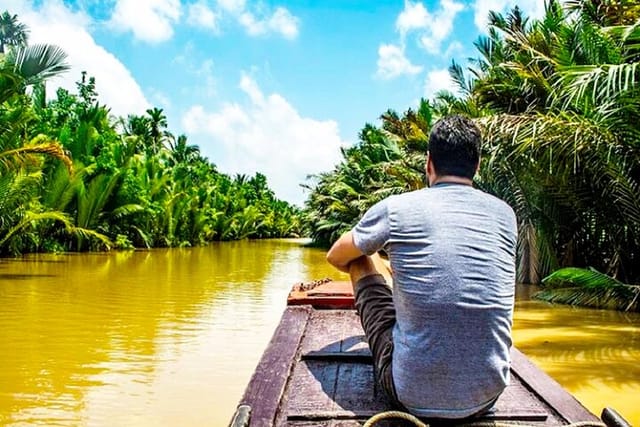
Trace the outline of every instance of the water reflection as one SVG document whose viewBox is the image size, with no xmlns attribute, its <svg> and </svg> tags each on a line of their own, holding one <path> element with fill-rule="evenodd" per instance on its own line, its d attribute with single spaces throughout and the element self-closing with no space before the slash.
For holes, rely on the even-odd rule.
<svg viewBox="0 0 640 427">
<path fill-rule="evenodd" d="M 515 344 L 556 380 L 574 393 L 579 400 L 598 415 L 604 406 L 613 406 L 635 425 L 640 424 L 640 411 L 637 406 L 640 388 L 640 316 L 636 313 L 621 313 L 612 311 L 556 306 L 536 301 L 520 301 L 517 307 L 514 322 Z"/>
<path fill-rule="evenodd" d="M 202 248 L 113 253 L 31 256 L 15 260 L 0 260 L 0 425 L 120 425 L 153 426 L 226 425 L 245 386 L 284 309 L 285 297 L 292 283 L 326 277 L 342 278 L 324 262 L 324 251 L 302 247 L 299 241 L 223 242 Z M 636 366 L 640 337 L 637 317 L 591 310 L 551 309 L 543 303 L 521 302 L 515 315 L 516 343 L 563 384 L 584 395 L 580 399 L 597 399 L 593 408 L 598 411 L 612 392 L 638 396 L 640 376 Z M 640 422 L 640 415 L 632 405 L 613 404 L 635 423 Z M 520 289 L 518 296 L 526 295 L 527 289 Z M 595 386 L 600 394 L 591 393 Z"/>
</svg>

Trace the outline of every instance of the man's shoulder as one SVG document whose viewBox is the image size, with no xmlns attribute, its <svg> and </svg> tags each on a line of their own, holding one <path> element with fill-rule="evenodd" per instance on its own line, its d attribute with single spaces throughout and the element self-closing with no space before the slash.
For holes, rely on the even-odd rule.
<svg viewBox="0 0 640 427">
<path fill-rule="evenodd" d="M 400 214 L 404 215 L 415 210 L 421 210 L 428 209 L 429 205 L 432 204 L 429 200 L 426 188 L 393 195 L 386 198 L 381 202 L 386 210 L 387 215 L 394 216 Z"/>
<path fill-rule="evenodd" d="M 428 188 L 419 189 L 390 196 L 383 200 L 388 204 L 394 205 L 399 204 L 406 204 L 413 203 L 419 200 L 425 200 L 428 196 Z"/>
<path fill-rule="evenodd" d="M 406 207 L 419 208 L 427 208 L 433 205 L 447 205 L 450 203 L 458 204 L 463 203 L 469 205 L 480 203 L 497 213 L 501 213 L 506 216 L 516 217 L 510 205 L 503 200 L 491 194 L 479 189 L 471 187 L 464 187 L 464 194 L 457 193 L 457 196 L 449 197 L 433 188 L 426 187 L 421 189 L 390 196 L 378 203 L 390 211 L 404 210 Z M 455 190 L 461 187 L 454 187 Z"/>
<path fill-rule="evenodd" d="M 512 208 L 508 203 L 496 196 L 481 190 L 477 189 L 476 191 L 482 194 L 482 198 L 483 197 L 491 204 L 494 209 L 498 211 L 502 211 L 504 214 L 509 215 L 515 217 L 515 214 Z"/>
</svg>

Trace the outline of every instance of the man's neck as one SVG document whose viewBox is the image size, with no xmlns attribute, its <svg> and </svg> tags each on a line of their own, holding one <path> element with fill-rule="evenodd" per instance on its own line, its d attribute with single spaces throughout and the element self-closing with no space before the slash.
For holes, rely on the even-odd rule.
<svg viewBox="0 0 640 427">
<path fill-rule="evenodd" d="M 430 183 L 430 187 L 437 185 L 435 184 L 449 183 L 465 185 L 472 186 L 473 182 L 472 179 L 467 178 L 453 175 L 445 175 L 443 176 L 438 176 Z"/>
</svg>

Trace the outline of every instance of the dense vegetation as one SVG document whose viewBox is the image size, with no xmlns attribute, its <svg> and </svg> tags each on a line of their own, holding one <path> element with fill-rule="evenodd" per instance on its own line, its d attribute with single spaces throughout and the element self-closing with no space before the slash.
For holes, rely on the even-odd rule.
<svg viewBox="0 0 640 427">
<path fill-rule="evenodd" d="M 515 209 L 519 222 L 518 257 L 518 281 L 533 284 L 555 271 L 561 270 L 545 282 L 550 285 L 543 297 L 557 301 L 640 310 L 640 286 L 627 285 L 640 283 L 640 32 L 640 6 L 635 2 L 604 0 L 549 1 L 542 19 L 527 19 L 517 7 L 506 15 L 490 13 L 488 34 L 475 43 L 479 55 L 466 68 L 454 62 L 449 72 L 459 88 L 459 95 L 444 92 L 401 115 L 389 110 L 381 116 L 381 126 L 365 125 L 357 146 L 343 151 L 343 161 L 331 171 L 316 176 L 305 212 L 315 242 L 327 245 L 352 226 L 368 207 L 387 195 L 423 187 L 424 157 L 430 126 L 441 115 L 460 113 L 473 117 L 483 129 L 485 144 L 477 186 L 507 201 Z"/>
<path fill-rule="evenodd" d="M 67 70 L 65 53 L 53 45 L 28 45 L 28 30 L 15 16 L 5 11 L 0 17 L 0 255 L 37 251 L 97 250 L 119 248 L 196 245 L 215 240 L 296 236 L 301 233 L 300 210 L 275 197 L 262 174 L 229 176 L 218 171 L 184 135 L 174 136 L 168 129 L 167 119 L 160 108 L 151 108 L 142 116 L 131 115 L 125 118 L 112 118 L 107 106 L 98 104 L 94 79 L 83 74 L 77 85 L 77 95 L 59 88 L 54 100 L 46 101 L 45 80 Z"/>
</svg>

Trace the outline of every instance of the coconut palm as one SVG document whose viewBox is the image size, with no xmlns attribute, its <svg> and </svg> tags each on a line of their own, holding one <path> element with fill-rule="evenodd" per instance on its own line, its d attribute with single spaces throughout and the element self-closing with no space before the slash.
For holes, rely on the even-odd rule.
<svg viewBox="0 0 640 427">
<path fill-rule="evenodd" d="M 0 53 L 6 54 L 11 47 L 22 47 L 27 45 L 28 37 L 28 28 L 23 24 L 18 21 L 18 15 L 11 15 L 8 11 L 4 11 L 0 16 Z"/>
<path fill-rule="evenodd" d="M 150 120 L 149 123 L 149 133 L 151 146 L 149 147 L 152 153 L 157 153 L 160 149 L 164 147 L 164 143 L 169 136 L 167 129 L 168 121 L 167 123 L 167 118 L 162 109 L 154 107 L 154 108 L 145 110 Z"/>
<path fill-rule="evenodd" d="M 521 280 L 536 282 L 544 275 L 561 266 L 593 267 L 623 281 L 636 282 L 640 279 L 638 264 L 640 240 L 640 134 L 635 125 L 640 117 L 640 76 L 638 72 L 640 29 L 634 25 L 624 25 L 629 13 L 621 13 L 622 20 L 616 22 L 614 13 L 605 19 L 591 13 L 594 2 L 582 1 L 562 6 L 556 2 L 548 3 L 545 17 L 531 22 L 515 11 L 505 17 L 492 13 L 489 41 L 482 43 L 481 67 L 476 67 L 472 95 L 488 112 L 479 121 L 484 127 L 488 143 L 479 183 L 513 204 L 519 218 L 519 276 Z"/>
</svg>

